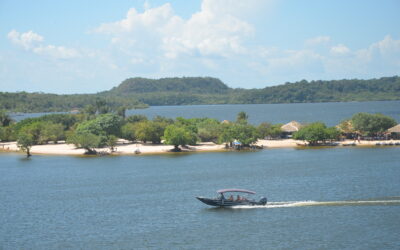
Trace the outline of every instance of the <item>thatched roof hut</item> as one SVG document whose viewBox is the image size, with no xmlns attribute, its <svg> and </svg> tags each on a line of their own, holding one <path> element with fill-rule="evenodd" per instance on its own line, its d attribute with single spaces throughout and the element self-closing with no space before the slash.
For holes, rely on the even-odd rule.
<svg viewBox="0 0 400 250">
<path fill-rule="evenodd" d="M 299 130 L 302 126 L 299 122 L 295 121 L 292 121 L 288 123 L 282 126 L 281 125 L 281 129 L 283 132 L 290 133 L 291 133 L 299 131 Z"/>
<path fill-rule="evenodd" d="M 393 127 L 388 129 L 387 132 L 392 133 L 400 133 L 400 124 L 397 124 L 397 125 Z"/>
<path fill-rule="evenodd" d="M 351 120 L 344 120 L 346 121 L 342 121 L 340 124 L 336 125 L 336 128 L 339 129 L 340 132 L 347 134 L 353 133 L 357 133 L 357 131 L 355 131 L 354 127 Z"/>
</svg>

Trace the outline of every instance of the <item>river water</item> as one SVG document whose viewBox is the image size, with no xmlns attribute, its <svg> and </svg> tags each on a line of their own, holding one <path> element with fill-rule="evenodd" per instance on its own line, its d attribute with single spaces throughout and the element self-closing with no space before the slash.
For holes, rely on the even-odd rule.
<svg viewBox="0 0 400 250">
<path fill-rule="evenodd" d="M 127 115 L 138 114 L 142 114 L 152 118 L 157 115 L 175 118 L 180 116 L 187 118 L 206 117 L 215 118 L 219 120 L 235 120 L 238 113 L 242 111 L 246 112 L 249 116 L 249 122 L 256 125 L 262 122 L 279 123 L 287 123 L 294 120 L 304 123 L 308 123 L 318 121 L 324 122 L 329 126 L 335 126 L 345 119 L 351 118 L 352 115 L 359 112 L 376 113 L 381 113 L 392 117 L 400 123 L 400 101 L 377 101 L 373 102 L 354 102 L 332 103 L 306 103 L 284 104 L 261 104 L 227 105 L 204 105 L 182 106 L 153 106 L 146 109 L 132 110 L 127 111 Z"/>
<path fill-rule="evenodd" d="M 22 154 L 0 153 L 0 249 L 400 249 L 400 147 L 370 148 L 342 148 L 292 149 L 273 149 L 251 152 L 201 153 L 142 156 L 93 157 L 47 156 L 34 156 L 27 160 Z M 242 207 L 231 209 L 210 208 L 196 200 L 194 196 L 215 196 L 215 191 L 222 188 L 248 188 L 268 197 L 269 204 L 264 207 Z"/>
<path fill-rule="evenodd" d="M 128 110 L 125 115 L 141 114 L 146 116 L 151 119 L 158 115 L 173 118 L 179 117 L 190 118 L 208 117 L 220 120 L 235 120 L 238 113 L 242 111 L 246 112 L 249 116 L 249 122 L 256 125 L 262 122 L 279 123 L 287 123 L 294 120 L 304 123 L 319 121 L 323 122 L 330 126 L 335 126 L 345 119 L 351 118 L 352 115 L 359 112 L 376 113 L 381 113 L 392 117 L 400 122 L 400 101 L 376 101 L 372 102 L 353 102 L 331 103 L 305 103 L 283 104 L 260 104 L 216 105 L 169 106 L 152 106 L 146 109 Z M 23 113 L 21 114 L 11 114 L 12 118 L 17 121 L 30 117 L 39 117 L 47 113 Z"/>
<path fill-rule="evenodd" d="M 47 156 L 35 155 L 27 160 L 23 154 L 0 153 L 0 249 L 400 249 L 400 147 L 337 148 L 291 149 L 268 149 L 254 152 L 184 153 L 144 156 L 93 157 Z M 330 125 L 334 125 L 358 112 L 382 113 L 391 116 L 400 121 L 400 102 L 366 102 L 360 103 L 283 104 L 249 105 L 215 105 L 152 107 L 148 109 L 129 111 L 130 114 L 161 115 L 169 117 L 212 117 L 222 120 L 234 120 L 238 112 L 245 111 L 250 115 L 250 122 L 257 124 L 264 121 L 284 123 L 293 120 L 303 122 L 322 121 Z M 223 188 L 243 188 L 256 191 L 259 195 L 268 197 L 268 205 L 261 207 L 242 207 L 230 209 L 211 208 L 196 200 L 194 196 L 216 196 L 215 191 Z"/>
</svg>

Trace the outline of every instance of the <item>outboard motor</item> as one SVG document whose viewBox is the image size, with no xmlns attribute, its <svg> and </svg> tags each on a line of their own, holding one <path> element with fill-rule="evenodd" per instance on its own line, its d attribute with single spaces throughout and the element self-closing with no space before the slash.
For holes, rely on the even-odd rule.
<svg viewBox="0 0 400 250">
<path fill-rule="evenodd" d="M 266 205 L 267 203 L 267 198 L 266 197 L 262 197 L 259 202 L 260 205 Z"/>
</svg>

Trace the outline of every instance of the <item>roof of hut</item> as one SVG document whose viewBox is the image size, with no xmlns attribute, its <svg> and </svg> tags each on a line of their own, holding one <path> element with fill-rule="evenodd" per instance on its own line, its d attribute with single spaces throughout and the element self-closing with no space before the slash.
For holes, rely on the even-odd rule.
<svg viewBox="0 0 400 250">
<path fill-rule="evenodd" d="M 292 121 L 282 126 L 281 127 L 281 128 L 283 132 L 295 132 L 299 130 L 302 126 L 299 122 L 295 121 Z"/>
<path fill-rule="evenodd" d="M 400 124 L 397 124 L 397 125 L 393 127 L 388 129 L 387 132 L 392 133 L 400 133 Z"/>
<path fill-rule="evenodd" d="M 344 120 L 346 121 L 342 121 L 340 124 L 336 125 L 336 128 L 340 130 L 341 132 L 346 133 L 353 133 L 358 132 L 354 130 L 354 127 L 351 120 Z"/>
</svg>

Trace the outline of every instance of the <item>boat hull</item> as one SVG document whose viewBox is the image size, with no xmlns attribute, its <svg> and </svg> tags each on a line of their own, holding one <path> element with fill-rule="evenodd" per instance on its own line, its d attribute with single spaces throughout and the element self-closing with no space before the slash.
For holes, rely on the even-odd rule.
<svg viewBox="0 0 400 250">
<path fill-rule="evenodd" d="M 196 197 L 197 199 L 206 204 L 211 206 L 220 207 L 231 207 L 235 206 L 252 205 L 266 205 L 267 201 L 266 198 L 262 198 L 260 201 L 248 200 L 234 201 L 226 199 L 209 198 L 201 197 Z"/>
</svg>

